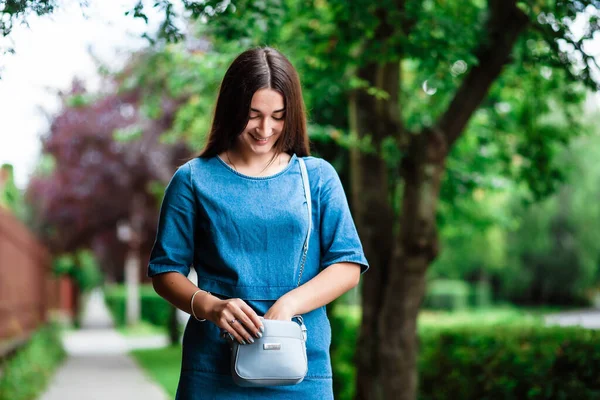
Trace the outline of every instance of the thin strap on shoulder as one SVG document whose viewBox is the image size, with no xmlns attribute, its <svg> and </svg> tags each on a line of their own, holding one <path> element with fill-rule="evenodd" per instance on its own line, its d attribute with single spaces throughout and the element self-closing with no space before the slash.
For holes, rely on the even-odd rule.
<svg viewBox="0 0 600 400">
<path fill-rule="evenodd" d="M 308 217 L 308 227 L 307 234 L 303 248 L 303 251 L 301 264 L 298 282 L 299 287 L 301 280 L 307 255 L 309 243 L 310 236 L 312 228 L 312 207 L 311 194 L 308 174 L 304 160 L 298 156 L 298 159 L 300 166 L 304 190 L 305 194 L 305 198 L 307 203 Z"/>
</svg>

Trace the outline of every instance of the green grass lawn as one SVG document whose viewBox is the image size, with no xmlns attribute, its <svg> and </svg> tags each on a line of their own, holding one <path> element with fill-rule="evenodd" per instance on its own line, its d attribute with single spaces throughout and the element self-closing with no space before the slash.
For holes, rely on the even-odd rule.
<svg viewBox="0 0 600 400">
<path fill-rule="evenodd" d="M 418 323 L 419 329 L 422 333 L 429 332 L 434 333 L 438 329 L 466 326 L 486 326 L 518 324 L 524 326 L 539 325 L 543 324 L 543 315 L 547 313 L 556 312 L 556 309 L 543 308 L 537 309 L 520 308 L 511 306 L 483 309 L 470 309 L 452 312 L 444 311 L 420 311 Z M 131 353 L 138 362 L 154 380 L 160 384 L 174 398 L 178 381 L 181 362 L 181 346 L 160 349 L 144 350 L 137 350 Z M 360 318 L 360 308 L 355 306 L 338 306 L 334 312 L 344 314 L 347 321 L 352 321 L 351 325 L 358 325 Z"/>
<path fill-rule="evenodd" d="M 142 319 L 139 323 L 131 327 L 127 326 L 121 326 L 116 328 L 118 332 L 126 336 L 145 336 L 164 335 L 168 334 L 166 328 L 157 326 L 143 320 Z"/>
<path fill-rule="evenodd" d="M 560 309 L 552 308 L 521 308 L 508 305 L 487 308 L 469 309 L 458 311 L 439 311 L 423 310 L 419 312 L 418 323 L 419 329 L 435 329 L 436 327 L 469 326 L 474 325 L 481 326 L 486 325 L 509 324 L 515 323 L 522 324 L 541 324 L 543 321 L 543 316 L 550 313 L 560 311 Z M 360 306 L 342 306 L 335 308 L 336 313 L 343 314 L 348 318 L 356 323 L 360 321 Z"/>
<path fill-rule="evenodd" d="M 462 326 L 474 326 L 507 325 L 518 324 L 523 326 L 538 325 L 542 324 L 544 312 L 540 310 L 533 310 L 510 307 L 497 307 L 486 309 L 471 309 L 451 312 L 443 311 L 429 311 L 425 310 L 420 312 L 418 321 L 419 329 L 424 330 L 434 330 L 437 328 L 448 328 Z"/>
<path fill-rule="evenodd" d="M 181 346 L 173 346 L 159 349 L 139 350 L 132 351 L 131 354 L 134 358 L 150 377 L 165 389 L 171 398 L 175 398 L 176 391 L 178 382 L 181 363 Z"/>
</svg>

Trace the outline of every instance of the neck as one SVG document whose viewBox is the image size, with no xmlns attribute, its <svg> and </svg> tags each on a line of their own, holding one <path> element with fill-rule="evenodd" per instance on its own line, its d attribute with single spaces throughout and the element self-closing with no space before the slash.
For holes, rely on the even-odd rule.
<svg viewBox="0 0 600 400">
<path fill-rule="evenodd" d="M 269 153 L 258 155 L 248 150 L 244 151 L 238 148 L 239 147 L 235 145 L 228 150 L 229 156 L 232 159 L 236 166 L 251 169 L 259 169 L 265 167 L 271 160 L 275 158 L 277 154 L 274 147 Z"/>
</svg>

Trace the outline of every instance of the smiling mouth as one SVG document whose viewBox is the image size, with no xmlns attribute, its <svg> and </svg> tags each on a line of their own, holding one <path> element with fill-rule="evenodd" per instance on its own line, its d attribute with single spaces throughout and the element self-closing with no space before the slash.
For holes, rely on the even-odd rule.
<svg viewBox="0 0 600 400">
<path fill-rule="evenodd" d="M 265 142 L 269 140 L 269 139 L 272 135 L 266 138 L 261 138 L 256 136 L 251 133 L 249 133 L 250 135 L 251 136 L 256 140 L 260 142 Z"/>
</svg>

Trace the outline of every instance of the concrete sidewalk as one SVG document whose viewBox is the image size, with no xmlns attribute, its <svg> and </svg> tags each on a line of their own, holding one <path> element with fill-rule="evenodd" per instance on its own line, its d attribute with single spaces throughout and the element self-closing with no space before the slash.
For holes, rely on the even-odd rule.
<svg viewBox="0 0 600 400">
<path fill-rule="evenodd" d="M 85 310 L 81 330 L 65 334 L 63 340 L 68 356 L 66 362 L 60 367 L 46 393 L 41 396 L 41 400 L 78 400 L 82 399 L 97 400 L 123 400 L 128 399 L 163 400 L 168 399 L 165 391 L 148 377 L 127 354 L 133 348 L 155 348 L 167 345 L 167 336 L 125 338 L 113 328 L 109 313 L 104 304 L 102 293 L 98 291 L 90 295 Z"/>
<path fill-rule="evenodd" d="M 576 310 L 546 315 L 544 318 L 547 325 L 572 326 L 578 326 L 589 329 L 600 329 L 600 309 L 583 309 L 581 310 Z"/>
</svg>

